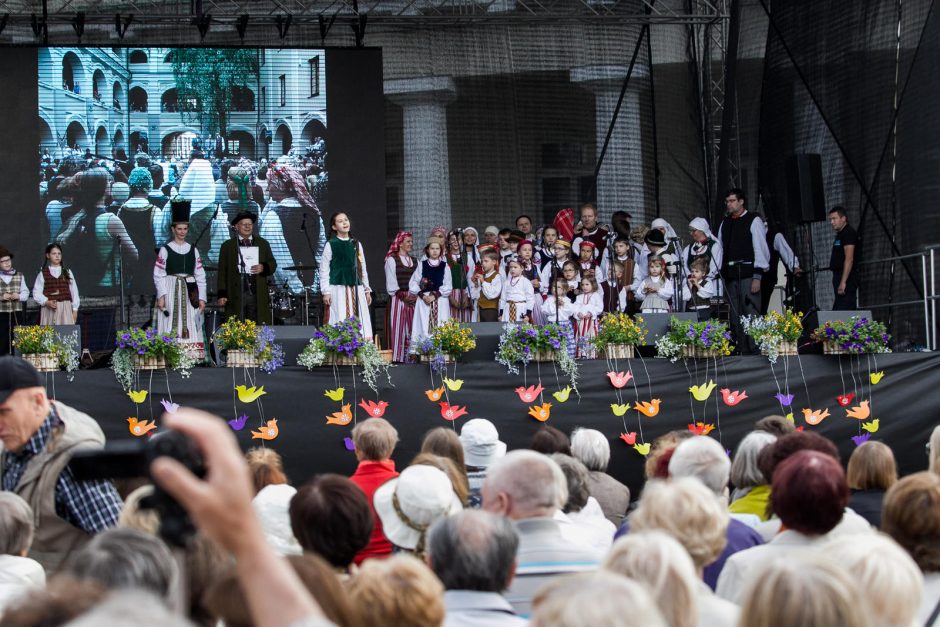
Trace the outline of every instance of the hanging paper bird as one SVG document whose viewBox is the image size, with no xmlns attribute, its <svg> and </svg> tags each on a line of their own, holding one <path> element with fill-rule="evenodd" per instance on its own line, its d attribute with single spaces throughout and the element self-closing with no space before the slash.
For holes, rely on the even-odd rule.
<svg viewBox="0 0 940 627">
<path fill-rule="evenodd" d="M 331 424 L 343 426 L 348 425 L 352 419 L 352 414 L 350 410 L 351 404 L 343 404 L 340 412 L 333 412 L 331 415 L 326 417 L 327 424 Z"/>
<path fill-rule="evenodd" d="M 346 450 L 351 451 L 355 451 L 355 444 L 352 438 L 348 437 L 344 437 L 344 443 Z"/>
<path fill-rule="evenodd" d="M 389 404 L 385 401 L 380 401 L 376 403 L 372 401 L 361 400 L 359 404 L 371 417 L 382 417 Z"/>
<path fill-rule="evenodd" d="M 540 395 L 544 389 L 541 384 L 529 386 L 528 388 L 522 387 L 515 388 L 515 391 L 518 395 L 521 401 L 525 403 L 530 403 L 536 400 Z"/>
<path fill-rule="evenodd" d="M 819 424 L 830 415 L 828 409 L 816 410 L 804 408 L 802 411 L 806 423 L 815 426 Z"/>
<path fill-rule="evenodd" d="M 848 407 L 851 403 L 855 396 L 854 392 L 850 392 L 850 393 L 842 395 L 837 395 L 836 399 L 839 405 L 843 407 Z"/>
<path fill-rule="evenodd" d="M 537 405 L 529 408 L 529 415 L 541 422 L 544 422 L 549 419 L 551 404 L 546 402 L 539 406 Z"/>
<path fill-rule="evenodd" d="M 634 444 L 633 448 L 640 454 L 643 456 L 647 456 L 649 454 L 651 446 L 650 443 L 643 443 L 641 444 Z"/>
<path fill-rule="evenodd" d="M 234 419 L 228 421 L 229 426 L 235 431 L 239 431 L 243 429 L 245 425 L 248 418 L 247 414 L 244 414 Z"/>
<path fill-rule="evenodd" d="M 654 417 L 659 414 L 661 399 L 653 399 L 649 402 L 645 401 L 636 403 L 634 407 L 637 411 L 648 417 Z"/>
<path fill-rule="evenodd" d="M 462 379 L 453 380 L 445 377 L 446 378 L 441 379 L 450 391 L 459 391 L 464 383 Z"/>
<path fill-rule="evenodd" d="M 720 390 L 723 397 L 723 402 L 729 406 L 735 406 L 748 397 L 745 391 L 737 391 L 732 392 L 727 388 L 723 388 Z"/>
<path fill-rule="evenodd" d="M 805 426 L 801 425 L 797 427 L 796 426 L 795 431 L 799 432 L 803 432 L 804 431 L 804 427 Z"/>
<path fill-rule="evenodd" d="M 435 402 L 439 401 L 444 392 L 444 386 L 438 388 L 426 390 L 425 394 L 430 401 Z"/>
<path fill-rule="evenodd" d="M 161 403 L 167 413 L 174 413 L 178 411 L 179 407 L 177 403 L 172 402 L 162 399 Z"/>
<path fill-rule="evenodd" d="M 792 412 L 788 412 L 785 417 L 788 421 L 792 423 L 795 421 L 794 418 L 793 412 L 791 411 Z"/>
<path fill-rule="evenodd" d="M 452 406 L 445 402 L 439 402 L 441 417 L 449 421 L 453 421 L 462 416 L 467 414 L 465 406 L 461 407 L 456 405 Z"/>
<path fill-rule="evenodd" d="M 238 399 L 244 403 L 250 403 L 255 401 L 263 395 L 265 395 L 264 386 L 246 388 L 245 384 L 234 387 L 238 394 Z"/>
<path fill-rule="evenodd" d="M 632 446 L 634 445 L 636 440 L 637 434 L 636 432 L 632 432 L 628 433 L 620 433 L 620 439 L 624 441 L 627 445 Z"/>
<path fill-rule="evenodd" d="M 716 427 L 712 424 L 707 424 L 703 422 L 697 422 L 688 424 L 688 430 L 693 433 L 697 435 L 708 435 Z"/>
<path fill-rule="evenodd" d="M 564 403 L 568 400 L 571 390 L 571 386 L 566 386 L 566 387 L 553 393 L 553 397 L 560 403 Z"/>
<path fill-rule="evenodd" d="M 147 420 L 138 421 L 137 417 L 130 417 L 126 420 L 129 424 L 129 430 L 131 434 L 138 437 L 144 435 L 150 431 L 155 430 L 157 427 L 155 423 Z"/>
<path fill-rule="evenodd" d="M 794 399 L 794 394 L 789 394 L 778 393 L 774 396 L 783 407 L 790 407 Z"/>
<path fill-rule="evenodd" d="M 690 392 L 697 401 L 706 401 L 716 387 L 717 387 L 713 380 L 710 380 L 707 384 L 699 385 L 694 385 L 689 388 Z"/>
<path fill-rule="evenodd" d="M 632 379 L 632 371 L 622 372 L 611 371 L 606 374 L 614 388 L 621 389 Z"/>
<path fill-rule="evenodd" d="M 624 404 L 611 404 L 610 406 L 612 411 L 615 416 L 620 417 L 624 416 L 626 412 L 631 408 L 629 403 Z"/>
<path fill-rule="evenodd" d="M 128 395 L 134 403 L 139 404 L 144 403 L 149 392 L 146 390 L 140 390 L 136 391 L 128 391 Z"/>
<path fill-rule="evenodd" d="M 852 440 L 857 447 L 870 440 L 872 433 L 866 433 L 856 436 L 852 436 Z"/>
<path fill-rule="evenodd" d="M 862 420 L 869 419 L 870 413 L 869 400 L 862 401 L 856 406 L 846 410 L 847 417 Z"/>
<path fill-rule="evenodd" d="M 343 387 L 339 387 L 332 390 L 326 390 L 323 395 L 327 397 L 331 400 L 336 401 L 343 401 L 345 389 Z"/>
<path fill-rule="evenodd" d="M 862 423 L 861 428 L 866 431 L 870 433 L 874 433 L 878 431 L 880 426 L 880 419 L 875 419 L 869 422 Z"/>
<path fill-rule="evenodd" d="M 279 429 L 277 425 L 277 419 L 271 419 L 266 422 L 266 426 L 258 429 L 257 431 L 251 431 L 252 439 L 271 440 L 275 439 L 279 433 Z"/>
<path fill-rule="evenodd" d="M 882 379 L 884 375 L 884 371 L 878 371 L 880 372 L 870 373 L 870 383 L 873 385 L 877 385 Z"/>
</svg>

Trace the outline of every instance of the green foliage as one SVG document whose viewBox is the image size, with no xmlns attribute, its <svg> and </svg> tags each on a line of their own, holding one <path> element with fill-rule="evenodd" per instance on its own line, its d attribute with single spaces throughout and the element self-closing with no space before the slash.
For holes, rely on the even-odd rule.
<svg viewBox="0 0 940 627">
<path fill-rule="evenodd" d="M 173 53 L 173 71 L 179 100 L 180 112 L 184 120 L 197 120 L 204 132 L 227 134 L 228 117 L 232 107 L 233 87 L 247 87 L 257 94 L 257 81 L 260 74 L 259 52 L 255 49 L 235 48 L 178 48 Z"/>
</svg>

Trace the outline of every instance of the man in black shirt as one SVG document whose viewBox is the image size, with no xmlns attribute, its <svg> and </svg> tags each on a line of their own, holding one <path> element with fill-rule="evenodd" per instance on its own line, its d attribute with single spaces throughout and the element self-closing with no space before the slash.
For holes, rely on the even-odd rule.
<svg viewBox="0 0 940 627">
<path fill-rule="evenodd" d="M 858 285 L 857 274 L 854 270 L 857 258 L 857 253 L 859 240 L 856 231 L 849 225 L 845 209 L 841 206 L 836 206 L 829 211 L 829 222 L 836 233 L 831 253 L 830 266 L 835 297 L 832 309 L 836 311 L 853 310 L 857 308 L 857 295 Z"/>
</svg>

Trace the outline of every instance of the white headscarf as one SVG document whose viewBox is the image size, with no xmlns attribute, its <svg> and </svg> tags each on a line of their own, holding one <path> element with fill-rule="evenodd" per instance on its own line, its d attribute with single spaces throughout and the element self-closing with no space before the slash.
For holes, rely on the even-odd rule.
<svg viewBox="0 0 940 627">
<path fill-rule="evenodd" d="M 676 238 L 679 238 L 676 232 L 668 222 L 661 218 L 657 218 L 652 221 L 651 228 L 659 228 L 664 229 L 667 242 L 672 241 Z"/>
<path fill-rule="evenodd" d="M 210 205 L 215 205 L 216 194 L 215 183 L 210 162 L 204 159 L 194 159 L 189 165 L 178 186 L 178 194 L 191 201 L 192 212 L 194 213 Z"/>
<path fill-rule="evenodd" d="M 690 230 L 698 230 L 704 232 L 709 240 L 717 241 L 717 239 L 710 230 L 710 226 L 706 219 L 699 217 L 697 217 L 690 221 L 689 226 Z"/>
</svg>

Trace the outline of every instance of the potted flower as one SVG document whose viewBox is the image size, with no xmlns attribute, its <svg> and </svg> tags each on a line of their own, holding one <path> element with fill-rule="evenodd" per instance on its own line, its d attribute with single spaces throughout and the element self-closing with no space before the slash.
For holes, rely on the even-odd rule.
<svg viewBox="0 0 940 627">
<path fill-rule="evenodd" d="M 133 382 L 136 371 L 170 368 L 176 370 L 184 377 L 188 377 L 196 362 L 184 349 L 173 336 L 159 333 L 153 328 L 144 329 L 136 327 L 116 332 L 116 349 L 112 356 L 112 369 L 117 379 L 125 389 L 129 389 Z"/>
<path fill-rule="evenodd" d="M 562 370 L 569 378 L 571 386 L 576 389 L 578 370 L 577 363 L 567 350 L 568 339 L 562 326 L 550 323 L 541 327 L 527 323 L 522 324 L 508 323 L 503 327 L 495 360 L 504 365 L 509 373 L 518 374 L 518 364 L 528 365 L 530 362 L 555 361 Z"/>
<path fill-rule="evenodd" d="M 412 342 L 410 351 L 421 359 L 429 362 L 435 371 L 440 371 L 446 363 L 453 363 L 461 356 L 472 350 L 476 347 L 476 339 L 471 329 L 457 320 L 451 319 L 435 328 L 428 337 L 422 338 Z"/>
<path fill-rule="evenodd" d="M 847 354 L 884 353 L 891 352 L 888 345 L 890 337 L 884 324 L 866 317 L 853 316 L 848 320 L 830 321 L 814 330 L 811 337 L 816 341 L 824 343 L 824 354 Z"/>
<path fill-rule="evenodd" d="M 391 385 L 389 370 L 391 365 L 375 343 L 365 340 L 362 333 L 361 325 L 356 318 L 351 317 L 338 323 L 325 325 L 316 331 L 313 337 L 298 357 L 297 363 L 309 370 L 326 365 L 361 365 L 363 369 L 362 374 L 365 382 L 376 394 L 378 377 L 381 372 Z"/>
<path fill-rule="evenodd" d="M 226 366 L 231 367 L 260 367 L 266 372 L 271 373 L 284 364 L 284 352 L 282 346 L 274 342 L 275 338 L 274 330 L 266 325 L 259 326 L 252 320 L 242 321 L 235 317 L 231 317 L 218 328 L 213 337 L 219 349 L 226 351 Z"/>
<path fill-rule="evenodd" d="M 753 339 L 760 349 L 763 355 L 767 355 L 771 363 L 775 363 L 778 355 L 797 355 L 797 344 L 802 332 L 802 314 L 787 308 L 783 314 L 777 311 L 772 311 L 763 316 L 743 316 L 741 320 L 743 330 Z"/>
<path fill-rule="evenodd" d="M 604 351 L 609 359 L 628 359 L 634 357 L 634 345 L 643 343 L 647 333 L 642 316 L 637 315 L 635 319 L 624 313 L 607 313 L 602 316 L 599 322 L 599 326 L 596 336 L 590 341 L 600 351 Z"/>
<path fill-rule="evenodd" d="M 733 347 L 730 341 L 731 337 L 727 324 L 714 319 L 700 322 L 683 320 L 672 317 L 668 331 L 656 341 L 657 356 L 668 358 L 674 362 L 680 357 L 687 358 L 707 358 L 730 355 Z"/>
<path fill-rule="evenodd" d="M 14 346 L 24 359 L 29 362 L 40 372 L 50 372 L 63 368 L 68 372 L 72 372 L 77 369 L 79 364 L 78 341 L 78 335 L 76 331 L 63 337 L 55 332 L 52 326 L 18 326 L 14 328 Z"/>
</svg>

